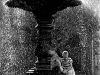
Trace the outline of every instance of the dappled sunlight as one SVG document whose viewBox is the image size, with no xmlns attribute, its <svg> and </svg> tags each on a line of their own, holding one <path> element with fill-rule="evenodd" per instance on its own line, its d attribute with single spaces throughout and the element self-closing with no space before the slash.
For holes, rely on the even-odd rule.
<svg viewBox="0 0 100 75">
<path fill-rule="evenodd" d="M 6 11 L 10 8 L 4 4 L 8 1 L 10 0 L 2 0 L 2 4 L 4 8 L 4 11 Z"/>
<path fill-rule="evenodd" d="M 5 7 L 5 2 L 8 0 L 2 0 L 1 7 L 3 15 L 2 13 L 2 19 L 0 21 L 0 74 L 1 72 L 4 73 L 6 75 L 15 75 L 15 72 L 16 74 L 18 70 L 18 74 L 22 73 L 23 71 L 23 75 L 25 71 L 31 67 L 30 65 L 34 63 L 34 53 L 35 45 L 37 44 L 35 44 L 32 39 L 36 37 L 35 36 L 34 34 L 32 36 L 32 33 L 34 33 L 35 26 L 36 25 L 33 25 L 37 23 L 33 22 L 33 18 L 31 18 L 31 15 L 27 12 L 23 10 L 16 8 L 12 9 L 14 8 L 10 8 L 6 6 Z M 33 42 L 34 44 L 33 46 Z"/>
</svg>

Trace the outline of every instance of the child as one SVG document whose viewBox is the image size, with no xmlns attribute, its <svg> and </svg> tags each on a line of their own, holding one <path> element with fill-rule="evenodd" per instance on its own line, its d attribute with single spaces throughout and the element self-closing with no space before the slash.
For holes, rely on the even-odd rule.
<svg viewBox="0 0 100 75">
<path fill-rule="evenodd" d="M 72 65 L 73 62 L 71 58 L 68 57 L 68 52 L 67 51 L 63 51 L 62 55 L 63 57 L 61 60 L 61 65 L 63 69 L 62 72 L 66 74 L 67 75 L 75 75 L 75 73 L 74 69 Z"/>
<path fill-rule="evenodd" d="M 56 66 L 62 67 L 61 66 L 60 58 L 54 50 L 50 50 L 49 52 L 52 56 L 51 61 L 51 68 L 54 68 Z"/>
</svg>

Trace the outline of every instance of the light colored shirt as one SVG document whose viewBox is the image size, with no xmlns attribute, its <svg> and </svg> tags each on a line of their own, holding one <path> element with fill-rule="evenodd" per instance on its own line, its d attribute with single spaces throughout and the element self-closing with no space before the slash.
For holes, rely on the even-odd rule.
<svg viewBox="0 0 100 75">
<path fill-rule="evenodd" d="M 62 58 L 61 61 L 61 65 L 63 69 L 63 71 L 67 72 L 68 71 L 71 69 L 72 69 L 72 62 L 73 62 L 71 58 L 66 59 Z"/>
</svg>

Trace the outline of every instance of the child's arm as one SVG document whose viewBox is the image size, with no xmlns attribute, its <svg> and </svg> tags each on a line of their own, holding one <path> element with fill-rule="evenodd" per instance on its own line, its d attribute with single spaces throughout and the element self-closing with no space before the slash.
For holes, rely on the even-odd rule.
<svg viewBox="0 0 100 75">
<path fill-rule="evenodd" d="M 61 58 L 57 59 L 58 65 L 60 69 L 61 72 L 63 72 L 63 68 L 61 64 L 61 59 L 59 59 Z"/>
</svg>

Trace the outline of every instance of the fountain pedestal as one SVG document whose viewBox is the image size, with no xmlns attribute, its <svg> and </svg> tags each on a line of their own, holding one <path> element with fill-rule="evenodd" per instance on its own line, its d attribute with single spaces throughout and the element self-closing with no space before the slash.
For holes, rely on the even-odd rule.
<svg viewBox="0 0 100 75">
<path fill-rule="evenodd" d="M 50 61 L 51 61 L 49 57 L 48 59 L 42 59 L 42 60 L 35 63 L 35 65 L 33 73 L 32 72 L 31 75 L 48 75 L 48 74 L 50 75 L 54 75 L 54 72 L 52 71 Z M 31 74 L 29 73 L 26 74 L 29 75 Z"/>
</svg>

